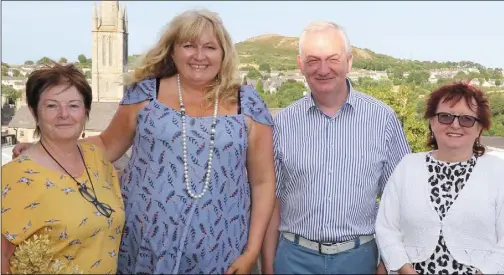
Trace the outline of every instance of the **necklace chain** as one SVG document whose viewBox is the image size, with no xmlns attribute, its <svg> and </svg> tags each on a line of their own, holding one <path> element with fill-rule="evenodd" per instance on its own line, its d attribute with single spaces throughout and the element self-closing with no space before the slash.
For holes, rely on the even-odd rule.
<svg viewBox="0 0 504 275">
<path fill-rule="evenodd" d="M 82 187 L 82 184 L 79 182 L 59 163 L 47 149 L 44 145 L 41 140 L 39 142 L 48 155 L 67 173 L 76 183 L 79 187 Z M 83 155 L 78 145 L 77 146 L 78 150 L 82 160 L 88 177 L 91 184 L 91 186 L 94 193 L 95 191 L 94 186 L 92 182 L 92 179 L 87 168 Z"/>
<path fill-rule="evenodd" d="M 182 89 L 180 83 L 180 77 L 178 74 L 177 77 L 178 93 L 180 106 L 182 126 L 182 154 L 184 169 L 184 179 L 186 187 L 187 192 L 192 198 L 197 199 L 202 198 L 208 189 L 210 182 L 210 177 L 212 169 L 213 150 L 214 148 L 216 122 L 218 107 L 218 92 L 216 95 L 213 113 L 212 122 L 210 130 L 210 139 L 209 154 L 207 170 L 206 172 L 204 186 L 202 192 L 198 194 L 193 193 L 191 188 L 187 158 L 187 147 L 186 124 L 186 119 L 185 108 L 183 103 L 182 94 Z"/>
</svg>

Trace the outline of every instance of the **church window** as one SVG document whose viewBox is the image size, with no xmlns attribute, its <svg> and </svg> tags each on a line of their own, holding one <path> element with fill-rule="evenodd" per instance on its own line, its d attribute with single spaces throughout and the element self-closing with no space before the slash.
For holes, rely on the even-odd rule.
<svg viewBox="0 0 504 275">
<path fill-rule="evenodd" d="M 104 36 L 100 37 L 102 38 L 101 41 L 102 39 L 101 43 L 102 45 L 102 65 L 105 66 L 106 66 L 106 43 L 105 38 Z"/>
<path fill-rule="evenodd" d="M 109 36 L 108 39 L 108 44 L 109 44 L 108 48 L 109 62 L 109 66 L 112 66 L 113 65 L 113 61 L 112 48 L 113 50 L 112 41 L 113 43 L 111 36 Z"/>
</svg>

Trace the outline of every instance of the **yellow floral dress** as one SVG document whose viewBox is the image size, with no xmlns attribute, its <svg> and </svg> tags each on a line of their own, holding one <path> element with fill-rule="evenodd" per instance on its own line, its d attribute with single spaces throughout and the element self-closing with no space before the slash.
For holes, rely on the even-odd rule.
<svg viewBox="0 0 504 275">
<path fill-rule="evenodd" d="M 92 180 L 98 201 L 109 204 L 115 212 L 108 218 L 100 214 L 94 205 L 86 200 L 79 192 L 77 183 L 69 176 L 57 172 L 41 165 L 32 160 L 26 155 L 22 155 L 2 167 L 1 183 L 2 187 L 1 214 L 2 235 L 14 244 L 18 245 L 28 239 L 33 239 L 34 234 L 40 235 L 48 234 L 50 240 L 54 242 L 54 259 L 60 260 L 66 265 L 76 265 L 79 270 L 85 274 L 100 274 L 115 273 L 117 269 L 117 258 L 125 217 L 123 203 L 116 171 L 100 150 L 90 143 L 80 143 L 86 165 Z M 88 175 L 85 171 L 82 176 L 75 179 L 91 189 Z"/>
</svg>

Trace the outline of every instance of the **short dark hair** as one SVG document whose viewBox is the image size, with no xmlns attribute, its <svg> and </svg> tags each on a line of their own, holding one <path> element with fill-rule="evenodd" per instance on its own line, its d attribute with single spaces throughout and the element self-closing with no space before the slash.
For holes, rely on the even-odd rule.
<svg viewBox="0 0 504 275">
<path fill-rule="evenodd" d="M 483 91 L 474 86 L 460 82 L 445 85 L 432 92 L 426 102 L 427 107 L 423 118 L 429 119 L 435 116 L 437 111 L 438 106 L 441 101 L 455 104 L 461 100 L 465 100 L 468 106 L 474 111 L 476 111 L 479 122 L 483 129 L 484 130 L 488 130 L 491 125 L 491 114 L 488 100 Z M 475 155 L 480 156 L 485 153 L 485 147 L 478 142 L 475 142 L 473 146 L 473 151 Z M 427 145 L 435 150 L 438 149 L 438 144 L 433 135 L 429 135 Z M 477 110 L 473 109 L 475 107 L 471 100 L 475 99 Z"/>
<path fill-rule="evenodd" d="M 32 109 L 33 109 L 36 120 L 38 120 L 37 108 L 42 93 L 47 90 L 57 85 L 64 84 L 68 84 L 68 88 L 74 86 L 83 97 L 85 107 L 88 117 L 91 110 L 92 96 L 92 90 L 83 73 L 75 66 L 73 64 L 63 65 L 56 63 L 51 66 L 45 67 L 34 71 L 30 74 L 26 83 L 26 97 L 27 105 Z M 36 136 L 40 136 L 40 129 L 37 124 L 34 134 Z"/>
</svg>

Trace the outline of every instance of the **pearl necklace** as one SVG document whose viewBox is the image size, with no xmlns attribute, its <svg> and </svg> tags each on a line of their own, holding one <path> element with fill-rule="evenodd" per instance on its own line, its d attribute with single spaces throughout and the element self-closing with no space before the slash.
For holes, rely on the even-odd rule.
<svg viewBox="0 0 504 275">
<path fill-rule="evenodd" d="M 185 109 L 183 102 L 182 95 L 182 89 L 180 83 L 180 77 L 181 76 L 177 75 L 177 80 L 179 100 L 180 106 L 182 126 L 182 156 L 184 168 L 184 178 L 186 189 L 188 193 L 192 198 L 197 199 L 202 198 L 208 189 L 210 181 L 210 176 L 212 169 L 212 164 L 213 154 L 215 135 L 216 122 L 218 107 L 218 92 L 216 96 L 211 126 L 210 133 L 210 139 L 209 154 L 208 165 L 206 173 L 204 186 L 202 192 L 199 194 L 194 194 L 191 189 L 188 169 L 187 154 L 186 120 Z"/>
</svg>

